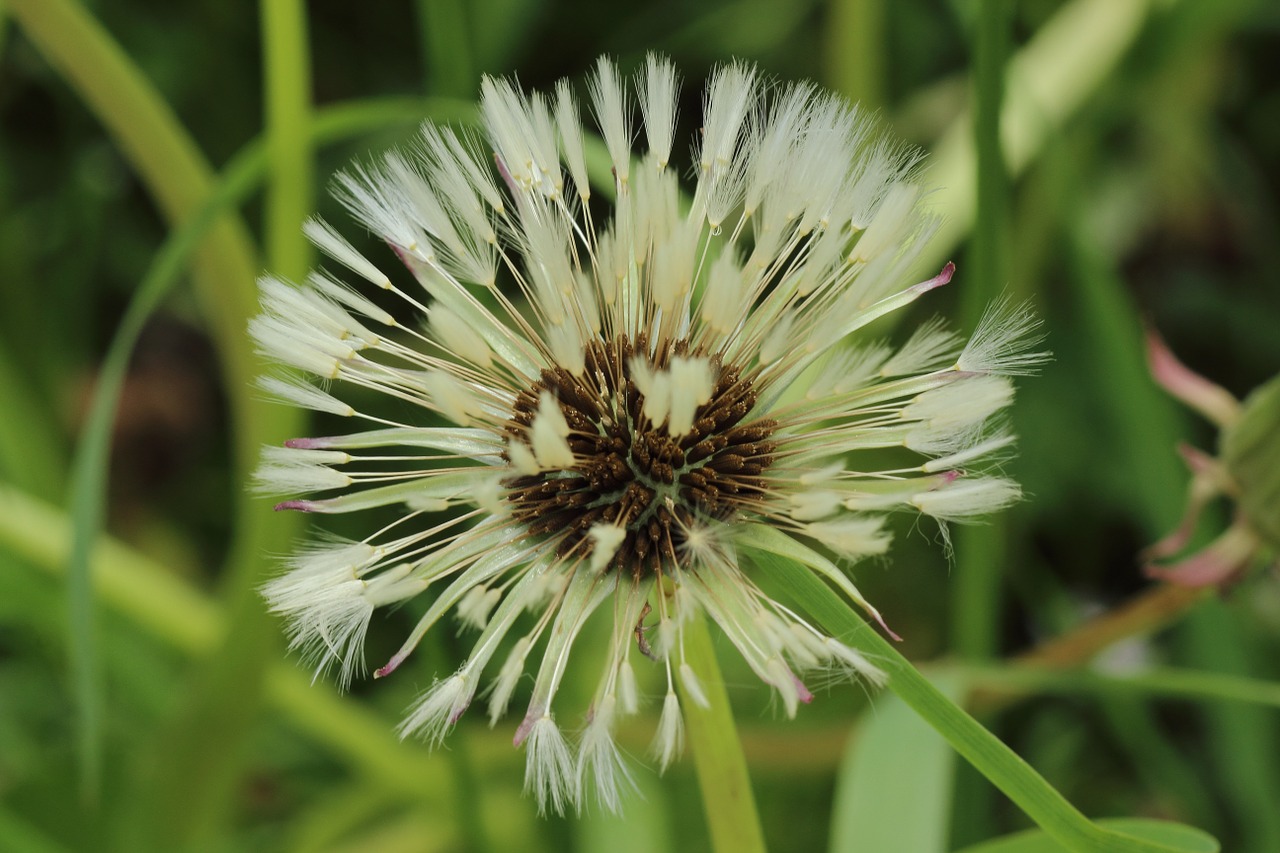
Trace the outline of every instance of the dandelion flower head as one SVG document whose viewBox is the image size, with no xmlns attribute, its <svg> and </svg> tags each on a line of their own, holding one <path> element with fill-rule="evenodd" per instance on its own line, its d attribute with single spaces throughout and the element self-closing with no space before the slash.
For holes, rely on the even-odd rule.
<svg viewBox="0 0 1280 853">
<path fill-rule="evenodd" d="M 684 704 L 708 700 L 682 649 L 687 620 L 705 612 L 792 716 L 811 697 L 803 676 L 818 669 L 882 680 L 874 663 L 767 595 L 752 581 L 751 552 L 798 557 L 879 620 L 839 565 L 887 551 L 886 513 L 902 510 L 954 521 L 996 510 L 1019 498 L 1018 485 L 982 466 L 1013 442 L 997 415 L 1012 401 L 1011 379 L 1032 364 L 1025 311 L 993 312 L 967 343 L 937 322 L 924 323 L 899 348 L 857 340 L 856 331 L 951 280 L 952 265 L 919 284 L 902 281 L 936 224 L 924 205 L 916 154 L 883 138 L 857 109 L 809 84 L 774 85 L 740 62 L 718 68 L 707 85 L 686 194 L 672 160 L 679 80 L 671 63 L 651 56 L 630 81 L 603 58 L 588 82 L 589 106 L 611 163 L 606 203 L 593 195 L 580 108 L 571 85 L 526 95 L 512 81 L 483 80 L 483 136 L 427 125 L 415 147 L 338 176 L 340 200 L 409 270 L 393 278 L 321 219 L 308 221 L 305 232 L 335 264 L 365 282 L 364 293 L 320 269 L 299 285 L 266 276 L 251 334 L 269 359 L 293 369 L 261 380 L 273 397 L 360 424 L 348 434 L 295 439 L 265 452 L 259 475 L 263 489 L 293 496 L 277 508 L 327 514 L 395 506 L 397 520 L 359 541 L 330 542 L 301 551 L 264 591 L 271 607 L 286 618 L 291 642 L 320 672 L 334 665 L 344 685 L 363 667 L 362 644 L 374 610 L 425 595 L 425 612 L 401 649 L 374 674 L 386 676 L 447 616 L 471 632 L 475 644 L 456 672 L 438 677 L 410 709 L 401 731 L 438 743 L 479 695 L 496 725 L 530 673 L 533 690 L 513 739 L 526 750 L 526 781 L 541 809 L 560 810 L 592 798 L 616 810 L 628 772 L 614 736 L 618 720 L 643 706 L 641 683 L 666 680 L 652 753 L 663 769 L 679 754 Z M 586 720 L 563 729 L 554 702 L 572 657 L 602 668 Z M 358 410 L 346 401 L 353 386 L 397 399 L 400 421 Z M 574 650 L 588 620 L 598 610 L 607 640 Z M 905 447 L 908 464 L 887 470 L 869 450 Z"/>
</svg>

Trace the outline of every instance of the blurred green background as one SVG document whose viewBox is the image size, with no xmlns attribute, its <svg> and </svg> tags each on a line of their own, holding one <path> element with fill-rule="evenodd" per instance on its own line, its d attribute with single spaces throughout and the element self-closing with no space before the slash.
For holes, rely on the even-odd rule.
<svg viewBox="0 0 1280 853">
<path fill-rule="evenodd" d="M 625 817 L 539 818 L 520 793 L 523 759 L 504 730 L 467 717 L 441 752 L 394 740 L 393 728 L 414 693 L 460 657 L 449 631 L 438 631 L 412 670 L 344 695 L 295 666 L 254 591 L 305 529 L 244 489 L 257 445 L 311 429 L 257 398 L 244 320 L 253 309 L 253 277 L 265 268 L 299 277 L 313 260 L 297 226 L 314 208 L 357 235 L 323 187 L 348 161 L 411 138 L 421 118 L 468 122 L 481 74 L 516 74 L 526 87 L 546 88 L 611 53 L 629 70 L 651 49 L 670 55 L 685 76 L 684 123 L 694 130 L 703 78 L 716 63 L 741 56 L 781 80 L 811 78 L 875 109 L 894 133 L 927 150 L 937 206 L 948 218 L 929 264 L 957 260 L 957 280 L 897 320 L 904 328 L 938 313 L 972 329 L 985 303 L 1001 294 L 1033 300 L 1056 360 L 1022 387 L 1015 414 L 1020 457 L 1009 465 L 1029 499 L 989 525 L 957 531 L 955 560 L 944 557 L 936 529 L 904 519 L 889 560 L 858 568 L 857 583 L 905 640 L 902 648 L 1087 814 L 1165 817 L 1208 829 L 1231 851 L 1280 851 L 1280 750 L 1275 682 L 1280 675 L 1280 588 L 1275 571 L 1259 572 L 1220 596 L 1164 596 L 1142 577 L 1138 552 L 1177 523 L 1188 479 L 1174 445 L 1214 449 L 1215 431 L 1166 397 L 1146 375 L 1141 325 L 1154 325 L 1188 365 L 1240 396 L 1280 371 L 1280 74 L 1280 5 L 1262 0 L 1029 0 L 1023 3 L 860 0 L 617 4 L 544 0 L 294 1 L 0 0 L 0 850 L 426 851 L 445 850 L 704 850 L 708 839 L 688 758 L 661 778 L 643 769 Z M 723 658 L 770 850 L 950 850 L 1028 826 L 1027 820 L 889 697 L 835 684 L 788 723 L 733 654 Z M 1038 683 L 1014 682 L 1010 659 L 1134 599 L 1155 607 L 1158 619 L 1121 618 L 1123 640 Z M 120 328 L 138 337 L 122 378 L 114 433 L 97 417 L 110 463 L 76 444 L 95 430 L 91 395 L 112 369 L 108 349 Z M 94 489 L 106 489 L 94 593 L 69 566 L 72 529 L 96 530 Z M 414 612 L 374 619 L 369 660 L 397 646 Z M 657 719 L 652 708 L 621 739 L 639 757 Z M 1209 542 L 1230 515 L 1215 505 L 1195 541 Z M 196 237 L 206 240 L 195 254 L 171 254 Z"/>
</svg>

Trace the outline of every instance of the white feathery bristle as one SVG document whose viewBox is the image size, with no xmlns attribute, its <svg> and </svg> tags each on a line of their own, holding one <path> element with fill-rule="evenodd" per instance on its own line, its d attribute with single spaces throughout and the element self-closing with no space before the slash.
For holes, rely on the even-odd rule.
<svg viewBox="0 0 1280 853">
<path fill-rule="evenodd" d="M 671 402 L 667 432 L 674 437 L 688 434 L 692 429 L 697 407 L 705 404 L 711 400 L 717 378 L 715 368 L 708 358 L 700 356 L 672 356 L 669 369 Z"/>
<path fill-rule="evenodd" d="M 426 370 L 420 374 L 420 382 L 429 395 L 432 407 L 454 423 L 464 427 L 471 425 L 473 417 L 484 412 L 479 399 L 465 383 L 444 370 Z"/>
<path fill-rule="evenodd" d="M 546 341 L 552 357 L 555 362 L 566 369 L 573 377 L 581 377 L 585 369 L 585 351 L 583 337 L 578 325 L 573 319 L 557 324 L 549 324 L 546 328 Z"/>
<path fill-rule="evenodd" d="M 618 674 L 618 692 L 620 709 L 624 714 L 633 715 L 639 711 L 639 689 L 634 669 L 626 658 L 619 665 Z"/>
<path fill-rule="evenodd" d="M 328 255 L 349 269 L 377 286 L 386 289 L 391 287 L 390 279 L 360 253 L 340 234 L 319 216 L 312 216 L 305 221 L 303 227 L 304 234 L 319 248 Z"/>
<path fill-rule="evenodd" d="M 996 477 L 979 477 L 970 479 L 962 479 L 941 488 L 917 494 L 910 502 L 922 513 L 944 520 L 955 520 L 975 517 L 1000 510 L 1021 499 L 1021 489 L 1017 483 L 1009 479 Z"/>
<path fill-rule="evenodd" d="M 794 350 L 799 344 L 793 331 L 797 314 L 790 310 L 786 310 L 771 327 L 762 342 L 759 351 L 759 359 L 762 364 L 772 364 Z"/>
<path fill-rule="evenodd" d="M 1002 299 L 988 309 L 957 361 L 956 366 L 961 371 L 1011 376 L 1031 374 L 1050 357 L 1047 352 L 1033 350 L 1043 339 L 1036 332 L 1040 324 L 1029 303 L 1014 305 Z"/>
<path fill-rule="evenodd" d="M 869 384 L 890 353 L 889 348 L 880 342 L 832 353 L 813 380 L 805 396 L 810 400 L 817 400 L 829 397 L 840 397 Z"/>
<path fill-rule="evenodd" d="M 527 476 L 532 476 L 541 472 L 542 468 L 529 446 L 517 438 L 509 436 L 506 447 L 506 452 L 512 466 L 521 474 Z"/>
<path fill-rule="evenodd" d="M 948 329 L 939 318 L 933 318 L 917 327 L 910 337 L 879 369 L 880 375 L 886 377 L 912 374 L 945 367 L 954 362 L 959 348 L 960 338 L 956 333 Z"/>
<path fill-rule="evenodd" d="M 580 199 L 585 202 L 590 198 L 590 187 L 586 168 L 582 129 L 579 108 L 568 81 L 562 80 L 557 83 L 555 114 L 563 154 Z"/>
<path fill-rule="evenodd" d="M 690 665 L 682 662 L 679 667 L 680 679 L 690 700 L 695 704 L 704 709 L 710 707 L 710 703 L 698 677 Z"/>
<path fill-rule="evenodd" d="M 841 494 L 828 490 L 810 490 L 793 494 L 789 498 L 790 508 L 789 513 L 792 518 L 798 521 L 814 521 L 832 515 L 842 504 Z"/>
<path fill-rule="evenodd" d="M 311 287 L 299 287 L 267 274 L 259 279 L 260 301 L 265 313 L 276 317 L 301 331 L 342 342 L 341 346 L 345 346 L 357 350 L 363 347 L 361 342 L 372 345 L 379 339 L 338 304 Z"/>
<path fill-rule="evenodd" d="M 742 272 L 732 247 L 726 247 L 712 264 L 699 308 L 699 315 L 712 333 L 724 336 L 730 334 L 736 327 L 743 313 Z"/>
<path fill-rule="evenodd" d="M 765 680 L 777 691 L 783 702 L 785 713 L 789 719 L 794 719 L 801 698 L 797 681 L 795 675 L 780 656 L 774 655 L 765 662 L 765 670 L 768 676 Z"/>
<path fill-rule="evenodd" d="M 614 740 L 613 733 L 616 699 L 611 695 L 605 695 L 593 711 L 591 719 L 584 732 L 579 747 L 576 780 L 576 798 L 579 803 L 584 802 L 588 776 L 593 778 L 597 801 L 608 811 L 616 813 L 621 809 L 621 789 L 628 786 L 634 788 L 634 782 Z"/>
<path fill-rule="evenodd" d="M 320 271 L 314 271 L 307 277 L 307 283 L 325 296 L 386 326 L 396 326 L 397 322 L 393 316 L 350 288 Z"/>
<path fill-rule="evenodd" d="M 920 469 L 927 473 L 932 473 L 954 469 L 996 452 L 1012 444 L 1015 440 L 1015 436 L 1007 432 L 997 434 L 972 444 L 963 447 L 948 455 L 929 460 Z"/>
<path fill-rule="evenodd" d="M 662 228 L 661 223 L 655 223 L 652 268 L 650 297 L 654 306 L 661 309 L 668 316 L 674 314 L 680 307 L 692 286 L 696 257 L 698 232 L 682 223 L 670 228 Z M 650 199 L 650 193 L 637 193 L 638 202 Z M 643 210 L 650 206 L 638 204 L 638 209 Z"/>
<path fill-rule="evenodd" d="M 525 671 L 525 662 L 532 645 L 531 637 L 524 636 L 517 641 L 509 653 L 494 680 L 489 700 L 489 717 L 491 728 L 505 714 L 514 690 Z"/>
<path fill-rule="evenodd" d="M 464 252 L 472 257 L 466 262 L 477 268 L 491 269 L 494 247 L 497 243 L 497 235 L 486 208 L 487 196 L 497 194 L 488 175 L 480 176 L 471 156 L 461 145 L 450 145 L 450 139 L 457 141 L 451 130 L 443 131 L 428 123 L 423 123 L 422 130 L 424 160 L 428 161 L 428 181 L 437 188 L 451 215 L 456 216 Z M 477 282 L 488 286 L 492 282 L 486 277 Z"/>
<path fill-rule="evenodd" d="M 492 365 L 492 351 L 483 338 L 471 328 L 463 318 L 443 305 L 438 304 L 432 307 L 429 316 L 429 326 L 436 340 L 444 349 L 464 362 L 484 370 L 490 369 Z"/>
<path fill-rule="evenodd" d="M 665 422 L 669 413 L 671 402 L 671 385 L 669 372 L 661 370 L 656 370 L 649 364 L 648 359 L 640 356 L 633 356 L 629 362 L 630 374 L 637 388 L 644 397 L 643 413 L 655 427 Z"/>
<path fill-rule="evenodd" d="M 576 790 L 573 760 L 567 743 L 551 716 L 547 713 L 534 722 L 525 741 L 526 759 L 525 790 L 534 792 L 539 814 L 546 814 L 549 805 L 553 813 L 562 814 L 566 805 L 574 805 Z"/>
<path fill-rule="evenodd" d="M 502 591 L 497 588 L 487 589 L 481 586 L 475 586 L 468 590 L 458 604 L 455 613 L 457 619 L 465 626 L 480 630 L 484 629 L 494 608 L 502 596 Z"/>
<path fill-rule="evenodd" d="M 262 461 L 254 473 L 255 487 L 261 493 L 295 494 L 341 488 L 351 485 L 352 479 L 347 474 L 331 469 L 330 465 L 347 463 L 352 458 L 343 451 L 317 450 L 268 446 L 263 448 Z"/>
<path fill-rule="evenodd" d="M 754 101 L 757 71 L 753 66 L 740 62 L 733 62 L 716 69 L 708 86 L 704 104 L 703 131 L 699 148 L 699 166 L 703 173 L 719 174 L 733 162 L 742 125 Z"/>
<path fill-rule="evenodd" d="M 481 80 L 481 110 L 488 136 L 498 158 L 512 180 L 521 190 L 528 191 L 535 188 L 538 181 L 535 155 L 531 147 L 534 131 L 524 100 L 509 81 L 486 76 Z"/>
<path fill-rule="evenodd" d="M 542 191 L 551 199 L 561 198 L 563 194 L 563 178 L 560 166 L 560 160 L 555 127 L 546 95 L 541 92 L 533 92 L 529 99 L 530 113 L 534 134 L 531 143 L 536 154 Z"/>
<path fill-rule="evenodd" d="M 317 347 L 314 340 L 318 336 L 303 332 L 282 322 L 279 318 L 259 314 L 249 321 L 249 333 L 257 345 L 258 352 L 276 361 L 315 375 L 331 379 L 338 377 L 341 367 L 341 360 L 354 356 L 354 352 L 348 346 L 345 353 L 336 355 L 326 341 L 324 347 Z"/>
<path fill-rule="evenodd" d="M 677 106 L 678 75 L 672 63 L 667 59 L 650 52 L 646 57 L 644 76 L 639 86 L 639 99 L 649 150 L 659 169 L 664 169 L 669 161 L 673 143 Z"/>
<path fill-rule="evenodd" d="M 625 541 L 627 534 L 627 529 L 608 523 L 595 523 L 588 531 L 588 537 L 591 541 L 592 547 L 589 568 L 594 573 L 600 573 L 609 565 L 621 544 Z"/>
<path fill-rule="evenodd" d="M 477 476 L 470 490 L 470 501 L 491 516 L 500 517 L 507 513 L 509 506 L 504 497 L 504 488 L 501 481 L 506 477 L 501 474 L 485 476 Z"/>
<path fill-rule="evenodd" d="M 311 410 L 329 413 L 347 418 L 356 414 L 353 407 L 309 383 L 295 378 L 268 375 L 260 377 L 257 381 L 258 387 L 275 399 Z"/>
<path fill-rule="evenodd" d="M 916 225 L 913 221 L 920 190 L 916 185 L 904 182 L 898 182 L 889 186 L 867 229 L 862 234 L 851 252 L 854 258 L 863 262 L 873 260 L 887 251 L 896 251 Z"/>
<path fill-rule="evenodd" d="M 890 534 L 884 530 L 884 518 L 876 516 L 858 516 L 810 523 L 804 526 L 804 532 L 844 557 L 853 558 L 882 554 L 887 550 L 891 540 Z"/>
<path fill-rule="evenodd" d="M 888 680 L 888 673 L 871 663 L 869 659 L 860 652 L 832 638 L 824 638 L 823 642 L 831 658 L 841 666 L 846 668 L 852 673 L 862 678 L 876 686 L 883 686 Z"/>
<path fill-rule="evenodd" d="M 600 57 L 596 70 L 589 80 L 589 90 L 595 115 L 610 156 L 618 185 L 625 186 L 629 183 L 631 151 L 631 131 L 630 112 L 624 85 L 612 61 L 606 57 Z"/>
<path fill-rule="evenodd" d="M 683 720 L 678 698 L 674 690 L 669 690 L 665 697 L 659 723 L 650 751 L 653 756 L 659 763 L 660 770 L 665 771 L 680 753 L 683 746 Z"/>
<path fill-rule="evenodd" d="M 372 232 L 419 261 L 426 262 L 432 254 L 432 248 L 421 229 L 413 224 L 408 212 L 410 203 L 397 183 L 377 167 L 370 167 L 357 164 L 352 167 L 350 172 L 340 172 L 336 177 L 335 195 L 362 224 Z M 384 287 L 390 287 L 389 282 L 379 284 Z"/>
<path fill-rule="evenodd" d="M 474 694 L 474 678 L 465 672 L 465 668 L 442 681 L 438 681 L 414 703 L 408 715 L 397 729 L 401 739 L 411 736 L 417 736 L 437 747 L 469 705 Z"/>
<path fill-rule="evenodd" d="M 563 413 L 554 396 L 547 389 L 540 393 L 538 413 L 534 417 L 529 433 L 533 453 L 539 464 L 544 469 L 571 468 L 574 464 L 574 456 L 566 439 L 570 430 Z"/>
<path fill-rule="evenodd" d="M 822 467 L 804 472 L 796 479 L 801 486 L 810 487 L 820 485 L 828 485 L 834 482 L 845 470 L 845 464 L 841 461 L 834 461 Z"/>
<path fill-rule="evenodd" d="M 982 422 L 1011 403 L 1014 396 L 1013 383 L 1008 377 L 996 375 L 978 375 L 921 393 L 902 409 L 901 416 L 905 419 L 925 422 L 931 430 L 957 432 Z"/>
<path fill-rule="evenodd" d="M 463 171 L 470 185 L 489 208 L 498 213 L 505 212 L 504 196 L 495 182 L 488 150 L 478 151 L 482 147 L 487 148 L 486 144 L 470 138 L 464 140 L 454 128 L 442 128 L 424 121 L 423 131 L 428 147 L 439 163 L 451 159 Z"/>
<path fill-rule="evenodd" d="M 262 590 L 271 611 L 283 615 L 287 621 L 291 649 L 299 650 L 307 662 L 315 667 L 317 677 L 335 661 L 340 665 L 339 683 L 345 689 L 355 671 L 362 665 L 361 652 L 363 641 L 374 607 L 365 595 L 366 584 L 359 577 L 378 559 L 379 551 L 366 543 L 344 543 L 308 550 L 289 559 L 290 571 L 266 583 Z"/>
</svg>

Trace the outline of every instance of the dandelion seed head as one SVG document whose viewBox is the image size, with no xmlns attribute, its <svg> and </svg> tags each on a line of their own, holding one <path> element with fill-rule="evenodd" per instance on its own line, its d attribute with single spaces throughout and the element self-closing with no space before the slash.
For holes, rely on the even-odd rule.
<svg viewBox="0 0 1280 853">
<path fill-rule="evenodd" d="M 353 423 L 348 434 L 296 438 L 263 454 L 258 487 L 291 497 L 276 508 L 333 514 L 379 509 L 391 520 L 361 541 L 307 549 L 263 589 L 270 606 L 287 620 L 290 642 L 320 672 L 335 665 L 344 684 L 361 669 L 363 640 L 376 610 L 422 595 L 427 603 L 417 624 L 376 678 L 399 671 L 425 634 L 448 617 L 471 646 L 455 673 L 436 678 L 409 710 L 400 734 L 439 743 L 480 694 L 494 726 L 530 691 L 514 740 L 526 753 L 526 784 L 541 810 L 559 811 L 591 801 L 617 811 L 628 796 L 628 761 L 615 742 L 618 718 L 646 712 L 645 689 L 656 674 L 667 678 L 651 754 L 664 769 L 682 750 L 684 711 L 718 696 L 685 659 L 684 631 L 699 612 L 708 615 L 791 717 L 812 699 L 812 677 L 884 681 L 880 668 L 765 594 L 753 578 L 759 549 L 800 559 L 884 625 L 838 566 L 889 550 L 888 512 L 919 512 L 944 522 L 970 520 L 1018 499 L 1019 487 L 994 469 L 1013 443 L 1000 415 L 1013 401 L 1011 380 L 1040 362 L 1028 309 L 997 307 L 967 343 L 937 320 L 924 323 L 900 346 L 858 339 L 859 329 L 952 281 L 953 264 L 918 284 L 904 277 L 934 227 L 915 153 L 886 139 L 861 112 L 810 84 L 767 84 L 748 63 L 727 63 L 710 78 L 683 190 L 675 134 L 680 78 L 670 61 L 651 55 L 632 78 L 605 57 L 588 77 L 583 105 L 595 121 L 612 165 L 611 208 L 593 196 L 586 165 L 580 98 L 566 81 L 549 94 L 526 93 L 513 81 L 485 77 L 481 87 L 482 135 L 426 125 L 416 146 L 352 167 L 336 178 L 336 195 L 389 252 L 366 255 L 320 218 L 305 223 L 306 235 L 357 284 L 318 269 L 299 284 L 268 276 L 261 281 L 262 310 L 249 329 L 260 351 L 287 370 L 259 381 L 269 396 Z M 561 730 L 553 709 L 585 635 L 605 659 L 587 721 Z M 911 458 L 899 467 L 885 467 L 882 450 Z M 384 273 L 386 257 L 406 269 Z"/>
</svg>

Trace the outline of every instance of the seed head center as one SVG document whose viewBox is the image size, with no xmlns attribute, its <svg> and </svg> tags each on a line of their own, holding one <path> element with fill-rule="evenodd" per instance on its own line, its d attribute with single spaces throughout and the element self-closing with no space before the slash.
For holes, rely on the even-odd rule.
<svg viewBox="0 0 1280 853">
<path fill-rule="evenodd" d="M 711 520 L 723 520 L 761 500 L 766 493 L 762 474 L 772 461 L 776 446 L 770 439 L 778 424 L 763 418 L 747 419 L 758 399 L 749 374 L 715 356 L 708 358 L 715 374 L 709 395 L 694 411 L 690 429 L 673 428 L 674 414 L 654 424 L 636 376 L 637 368 L 650 374 L 667 370 L 673 358 L 698 357 L 683 340 L 652 348 L 643 336 L 632 342 L 623 334 L 609 342 L 593 341 L 586 346 L 584 372 L 576 377 L 563 367 L 544 369 L 539 380 L 518 395 L 506 430 L 511 440 L 529 443 L 529 430 L 538 414 L 540 397 L 547 391 L 554 397 L 570 430 L 567 441 L 574 458 L 573 466 L 513 478 L 505 483 L 513 515 L 535 535 L 554 538 L 560 554 L 587 554 L 594 547 L 589 532 L 596 524 L 610 524 L 626 532 L 608 565 L 610 570 L 626 570 L 638 577 L 659 573 L 664 564 L 676 561 L 689 531 Z M 663 390 L 674 398 L 686 391 L 678 387 Z"/>
</svg>

